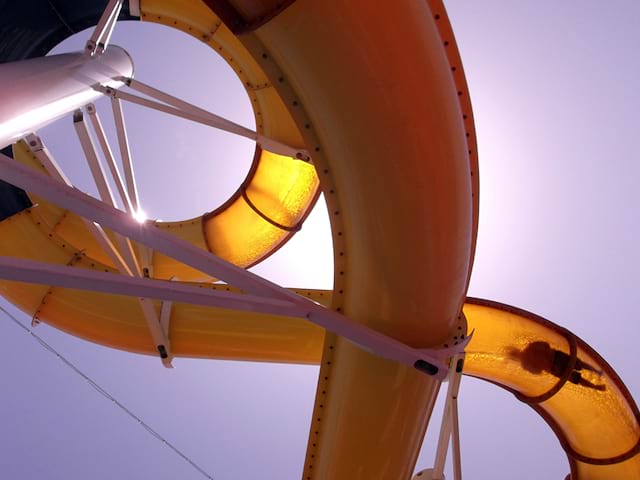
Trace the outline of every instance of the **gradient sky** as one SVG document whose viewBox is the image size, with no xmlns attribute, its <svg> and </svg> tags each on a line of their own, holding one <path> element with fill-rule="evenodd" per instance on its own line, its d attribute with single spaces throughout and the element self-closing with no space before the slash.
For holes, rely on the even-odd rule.
<svg viewBox="0 0 640 480">
<path fill-rule="evenodd" d="M 635 51 L 640 42 L 640 4 L 634 1 L 456 1 L 446 2 L 464 62 L 476 119 L 480 154 L 481 210 L 479 239 L 470 295 L 497 300 L 530 310 L 564 326 L 586 340 L 615 368 L 635 396 L 640 390 L 636 346 L 639 330 L 635 314 L 640 237 L 637 188 L 640 165 L 637 145 L 640 61 Z M 43 325 L 37 331 L 116 397 L 220 480 L 245 478 L 296 479 L 301 473 L 317 374 L 317 367 L 176 359 L 174 371 L 161 368 L 159 360 L 111 350 L 72 338 Z M 0 378 L 0 470 L 5 478 L 102 479 L 126 478 L 197 479 L 201 476 L 9 322 L 0 321 L 0 339 L 5 367 Z M 143 205 L 151 217 L 170 220 L 199 214 L 220 204 L 237 187 L 249 166 L 253 146 L 248 142 L 154 113 L 146 116 L 136 107 L 124 105 Z M 460 399 L 463 472 L 467 478 L 501 480 L 564 479 L 569 466 L 552 432 L 533 411 L 493 385 L 464 378 Z M 179 33 L 155 25 L 119 24 L 113 40 L 133 53 L 137 79 L 160 87 L 251 127 L 250 107 L 241 86 L 229 69 L 203 46 Z M 332 282 L 330 237 L 325 209 L 321 203 L 296 239 L 254 271 L 287 286 L 330 288 Z M 39 132 L 72 180 L 82 188 L 88 173 L 69 119 Z M 437 409 L 417 467 L 431 466 L 439 413 Z M 81 37 L 64 48 L 80 48 L 86 38 Z M 110 120 L 109 109 L 99 106 L 104 121 Z"/>
</svg>

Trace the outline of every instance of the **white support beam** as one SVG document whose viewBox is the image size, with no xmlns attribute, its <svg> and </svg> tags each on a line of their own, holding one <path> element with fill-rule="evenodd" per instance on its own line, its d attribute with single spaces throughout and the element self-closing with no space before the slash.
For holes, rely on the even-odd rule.
<svg viewBox="0 0 640 480">
<path fill-rule="evenodd" d="M 142 272 L 142 276 L 149 278 L 154 278 L 153 265 L 153 249 L 146 246 L 147 245 L 137 244 L 140 260 L 140 265 Z"/>
<path fill-rule="evenodd" d="M 170 341 L 170 337 L 169 335 L 170 329 L 170 325 L 173 303 L 171 300 L 163 300 L 161 305 L 160 322 L 162 328 L 166 338 Z M 170 281 L 174 282 L 178 282 L 178 277 L 171 277 Z"/>
<path fill-rule="evenodd" d="M 103 202 L 115 207 L 116 203 L 111 189 L 108 183 L 101 163 L 100 163 L 96 149 L 85 122 L 83 112 L 78 109 L 73 113 L 73 124 L 92 175 L 93 179 L 98 191 L 99 197 Z"/>
<path fill-rule="evenodd" d="M 452 446 L 452 456 L 454 472 L 454 480 L 462 480 L 462 474 L 461 451 L 460 443 L 458 406 L 457 399 L 457 393 L 451 404 L 452 437 L 451 436 Z"/>
<path fill-rule="evenodd" d="M 116 204 L 101 164 L 94 144 L 90 135 L 81 110 L 77 110 L 73 116 L 74 125 L 98 190 L 101 200 L 106 204 L 115 208 Z M 169 342 L 161 327 L 158 316 L 151 302 L 145 298 L 139 296 L 138 300 L 152 337 L 158 349 L 164 367 L 172 368 Z M 143 276 L 130 239 L 116 233 L 116 239 L 120 247 L 120 251 L 129 268 L 130 275 L 138 277 Z"/>
<path fill-rule="evenodd" d="M 123 182 L 122 177 L 118 168 L 112 151 L 107 139 L 100 119 L 94 104 L 92 103 L 87 105 L 87 111 L 95 133 L 102 150 L 103 155 L 105 159 L 117 189 L 125 211 L 132 213 L 133 210 L 129 196 Z"/>
<path fill-rule="evenodd" d="M 470 339 L 469 335 L 452 349 L 415 349 L 326 308 L 312 302 L 269 281 L 228 262 L 187 242 L 157 228 L 151 223 L 138 223 L 126 213 L 113 208 L 77 190 L 61 184 L 5 156 L 0 154 L 0 178 L 27 191 L 33 192 L 79 215 L 90 219 L 121 234 L 155 249 L 215 278 L 219 278 L 247 292 L 278 300 L 289 301 L 306 311 L 305 318 L 319 326 L 344 337 L 367 351 L 415 368 L 437 379 L 446 379 L 448 368 L 446 359 L 465 348 Z"/>
<path fill-rule="evenodd" d="M 96 53 L 101 55 L 105 50 L 109 44 L 111 37 L 119 16 L 124 0 L 116 0 L 117 4 L 112 15 L 110 16 L 102 37 L 98 43 Z"/>
<path fill-rule="evenodd" d="M 452 444 L 452 457 L 454 465 L 454 480 L 461 480 L 461 466 L 459 432 L 459 424 L 457 403 L 457 399 L 461 381 L 464 361 L 464 353 L 460 353 L 452 356 L 448 379 L 448 386 L 437 448 L 435 460 L 433 469 L 429 471 L 430 476 L 428 480 L 444 480 L 444 468 L 450 441 Z"/>
<path fill-rule="evenodd" d="M 98 154 L 84 119 L 82 110 L 75 110 L 73 117 L 74 127 L 76 131 L 99 194 L 100 199 L 105 203 L 113 207 L 117 207 L 113 194 L 106 178 L 105 173 L 98 157 Z M 137 276 L 141 276 L 141 270 L 130 240 L 127 238 L 116 234 L 116 240 L 120 248 L 121 254 L 128 266 L 128 270 Z"/>
<path fill-rule="evenodd" d="M 169 341 L 163 330 L 154 306 L 150 299 L 146 296 L 138 296 L 138 302 L 140 306 L 151 335 L 164 367 L 169 368 L 173 368 L 172 363 L 173 356 L 170 349 Z"/>
<path fill-rule="evenodd" d="M 140 212 L 140 207 L 137 189 L 133 167 L 124 117 L 120 100 L 114 97 L 111 100 L 114 117 L 124 173 L 127 190 L 133 212 Z"/>
<path fill-rule="evenodd" d="M 130 270 L 134 276 L 142 277 L 142 271 L 141 267 L 134 250 L 132 242 L 130 239 L 119 234 L 116 234 L 116 240 L 122 252 L 122 255 L 128 265 Z"/>
<path fill-rule="evenodd" d="M 109 43 L 110 38 L 116 23 L 122 7 L 123 0 L 109 0 L 109 1 L 101 17 L 85 47 L 85 55 L 89 56 L 100 55 L 104 52 Z"/>
<path fill-rule="evenodd" d="M 170 324 L 171 314 L 173 303 L 172 301 L 164 300 L 161 307 L 160 322 L 165 335 L 169 340 L 169 330 Z"/>
<path fill-rule="evenodd" d="M 44 145 L 36 134 L 29 134 L 24 138 L 27 144 L 32 153 L 36 156 L 47 172 L 53 179 L 65 185 L 71 187 L 71 183 L 62 170 L 52 155 Z M 96 239 L 103 250 L 109 257 L 118 270 L 125 274 L 131 274 L 128 264 L 114 245 L 101 226 L 86 218 L 83 218 L 83 222 Z"/>
<path fill-rule="evenodd" d="M 98 224 L 87 219 L 83 219 L 84 223 L 93 232 L 94 236 L 98 241 L 101 247 L 107 254 L 114 264 L 118 271 L 125 275 L 133 275 L 133 271 L 131 270 L 130 263 L 120 253 L 120 252 L 112 242 L 102 227 Z"/>
<path fill-rule="evenodd" d="M 176 302 L 243 311 L 304 318 L 306 310 L 290 301 L 273 299 L 252 295 L 215 290 L 181 282 L 132 277 L 96 270 L 41 262 L 19 258 L 0 256 L 0 279 L 37 284 L 53 285 L 58 287 L 91 291 L 97 291 L 109 294 L 148 298 L 162 300 L 166 303 Z"/>
<path fill-rule="evenodd" d="M 57 162 L 46 147 L 44 145 L 41 140 L 37 135 L 32 133 L 25 136 L 24 140 L 30 150 L 43 166 L 50 177 L 66 185 L 71 186 L 70 180 L 66 176 Z"/>
<path fill-rule="evenodd" d="M 196 269 L 214 278 L 218 278 L 247 292 L 287 299 L 300 297 L 285 290 L 273 283 L 247 271 L 156 227 L 151 222 L 139 223 L 128 214 L 109 206 L 77 189 L 61 184 L 0 153 L 0 178 L 27 191 L 33 192 L 60 206 L 125 236 L 148 246 Z"/>
<path fill-rule="evenodd" d="M 134 103 L 185 119 L 199 123 L 256 141 L 264 149 L 271 152 L 305 161 L 310 161 L 310 155 L 306 150 L 292 147 L 283 143 L 260 134 L 250 129 L 175 97 L 134 79 L 126 79 L 127 85 L 131 88 L 147 95 L 159 102 L 106 87 L 96 87 L 96 89 L 107 95 Z"/>
<path fill-rule="evenodd" d="M 129 11 L 130 15 L 135 17 L 139 17 L 141 16 L 140 5 L 140 0 L 129 0 Z"/>
<path fill-rule="evenodd" d="M 169 301 L 163 301 L 161 309 L 160 322 L 165 335 L 169 340 L 169 329 L 170 325 L 171 313 L 173 302 Z"/>
</svg>

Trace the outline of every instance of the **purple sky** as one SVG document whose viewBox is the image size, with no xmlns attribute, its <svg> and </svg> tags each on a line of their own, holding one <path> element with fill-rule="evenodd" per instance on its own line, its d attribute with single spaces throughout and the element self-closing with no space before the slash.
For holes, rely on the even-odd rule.
<svg viewBox="0 0 640 480">
<path fill-rule="evenodd" d="M 470 295 L 498 300 L 530 310 L 572 330 L 598 350 L 620 374 L 633 395 L 640 391 L 640 377 L 634 352 L 639 330 L 634 317 L 640 242 L 637 183 L 640 173 L 637 151 L 640 61 L 635 51 L 640 42 L 640 3 L 583 1 L 475 2 L 447 1 L 468 78 L 476 119 L 480 155 L 481 201 L 480 236 Z M 157 359 L 117 352 L 71 338 L 43 325 L 37 332 L 219 480 L 247 478 L 276 479 L 300 478 L 318 368 L 178 359 L 174 371 L 164 370 Z M 97 480 L 119 478 L 198 479 L 197 473 L 7 321 L 0 321 L 0 342 L 6 367 L 0 379 L 1 470 L 5 478 L 92 478 Z M 171 119 L 124 105 L 143 205 L 150 216 L 167 220 L 196 215 L 217 206 L 236 188 L 248 168 L 253 146 L 249 142 Z M 460 401 L 463 471 L 468 478 L 502 480 L 563 479 L 569 467 L 555 437 L 535 413 L 498 388 L 470 379 L 463 380 Z M 138 78 L 249 126 L 253 125 L 246 96 L 228 68 L 197 41 L 155 25 L 118 25 L 113 40 L 133 53 Z M 330 234 L 323 205 L 319 206 L 296 239 L 255 271 L 288 286 L 331 288 Z M 40 131 L 43 138 L 74 182 L 82 186 L 88 175 L 69 119 Z M 417 467 L 431 465 L 439 414 L 437 410 Z M 87 37 L 81 37 L 72 48 L 80 48 Z M 108 109 L 101 108 L 103 120 L 110 118 Z"/>
</svg>

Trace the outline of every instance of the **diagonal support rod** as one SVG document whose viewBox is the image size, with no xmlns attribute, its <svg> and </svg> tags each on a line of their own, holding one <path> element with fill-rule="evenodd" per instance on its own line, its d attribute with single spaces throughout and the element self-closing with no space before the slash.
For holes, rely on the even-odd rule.
<svg viewBox="0 0 640 480">
<path fill-rule="evenodd" d="M 101 55 L 107 47 L 112 33 L 123 4 L 123 0 L 110 0 L 107 5 L 101 17 L 85 47 L 85 55 L 90 56 Z"/>
<path fill-rule="evenodd" d="M 192 112 L 228 128 L 230 133 L 236 133 L 236 131 L 243 131 L 246 137 L 256 141 L 263 149 L 275 153 L 295 158 L 299 160 L 308 161 L 312 160 L 307 150 L 292 147 L 248 129 L 226 119 L 169 94 L 133 78 L 123 79 L 127 86 L 134 90 L 186 112 Z"/>
<path fill-rule="evenodd" d="M 305 309 L 289 301 L 266 298 L 254 295 L 221 291 L 176 281 L 129 277 L 119 274 L 11 257 L 0 256 L 0 278 L 7 280 L 38 284 L 54 285 L 59 287 L 134 297 L 142 297 L 163 300 L 168 309 L 163 306 L 162 311 L 168 314 L 172 302 L 176 302 L 243 311 L 302 318 L 307 314 Z M 168 317 L 162 326 L 168 326 Z"/>
<path fill-rule="evenodd" d="M 71 187 L 71 183 L 51 154 L 41 141 L 39 137 L 33 133 L 24 138 L 30 150 L 38 159 L 50 176 L 57 181 L 67 186 Z M 126 274 L 131 274 L 129 267 L 117 249 L 113 244 L 101 226 L 83 217 L 83 220 L 86 226 L 96 239 L 103 250 L 109 257 L 118 270 Z"/>
<path fill-rule="evenodd" d="M 125 179 L 128 195 L 133 212 L 140 212 L 140 205 L 133 167 L 124 117 L 120 100 L 118 98 L 112 97 L 111 101 L 118 140 L 124 172 Z"/>
<path fill-rule="evenodd" d="M 369 352 L 412 367 L 437 379 L 445 379 L 448 369 L 446 359 L 465 348 L 471 337 L 467 337 L 456 346 L 456 351 L 442 351 L 435 349 L 416 349 L 354 321 L 345 316 L 316 304 L 267 280 L 247 271 L 166 232 L 160 230 L 150 223 L 138 223 L 126 213 L 113 208 L 77 190 L 61 184 L 23 165 L 0 153 L 0 178 L 25 190 L 33 192 L 52 202 L 174 258 L 205 273 L 223 280 L 243 290 L 260 296 L 292 302 L 306 311 L 305 318 L 321 327 L 338 334 Z"/>
<path fill-rule="evenodd" d="M 434 466 L 431 475 L 431 480 L 443 480 L 445 462 L 450 441 L 452 445 L 452 455 L 454 471 L 454 480 L 462 480 L 461 467 L 459 432 L 459 424 L 457 399 L 461 381 L 464 363 L 464 352 L 453 356 L 451 360 L 452 367 L 449 371 L 447 393 Z"/>
<path fill-rule="evenodd" d="M 172 309 L 173 302 L 168 300 L 164 300 L 161 305 L 160 322 L 163 331 L 166 337 L 169 338 L 169 332 Z"/>
<path fill-rule="evenodd" d="M 299 300 L 298 296 L 285 290 L 273 283 L 247 271 L 191 244 L 157 228 L 150 222 L 139 223 L 128 214 L 113 208 L 94 198 L 74 188 L 59 183 L 0 153 L 0 178 L 27 191 L 33 192 L 60 206 L 135 240 L 188 265 L 214 278 L 219 278 L 248 292 L 278 298 L 290 299 L 294 298 Z"/>
<path fill-rule="evenodd" d="M 112 206 L 116 205 L 114 197 L 111 188 L 108 183 L 102 166 L 100 162 L 92 139 L 87 128 L 82 111 L 78 109 L 73 114 L 73 124 L 95 184 L 98 190 L 99 198 L 104 202 Z"/>
<path fill-rule="evenodd" d="M 116 207 L 115 201 L 101 164 L 94 144 L 90 135 L 81 110 L 76 110 L 73 117 L 74 126 L 98 190 L 101 201 L 112 207 Z M 151 335 L 161 357 L 163 364 L 167 367 L 171 367 L 171 357 L 169 341 L 161 326 L 157 313 L 149 300 L 139 296 L 138 300 Z M 122 273 L 137 277 L 143 276 L 130 239 L 116 233 L 116 238 L 128 267 L 127 271 Z"/>
<path fill-rule="evenodd" d="M 102 150 L 103 155 L 107 163 L 110 172 L 115 184 L 125 211 L 132 213 L 133 210 L 129 196 L 123 182 L 122 177 L 115 161 L 113 153 L 109 144 L 101 121 L 94 104 L 91 103 L 87 105 L 87 110 L 92 126 Z"/>
<path fill-rule="evenodd" d="M 305 161 L 310 161 L 310 154 L 305 150 L 292 147 L 258 133 L 222 117 L 214 114 L 143 83 L 133 79 L 123 79 L 131 88 L 160 101 L 155 101 L 107 87 L 100 86 L 94 87 L 98 91 L 113 98 L 120 99 L 205 125 L 256 141 L 264 149 L 271 152 Z"/>
<path fill-rule="evenodd" d="M 119 250 L 113 244 L 101 226 L 87 219 L 83 218 L 85 224 L 92 233 L 119 271 L 125 275 L 132 276 L 135 272 L 131 257 L 133 253 L 129 239 L 116 234 L 117 239 L 123 251 L 127 252 L 126 248 L 131 249 L 128 255 L 121 255 Z M 148 324 L 152 338 L 158 347 L 163 347 L 158 349 L 161 354 L 162 363 L 167 367 L 171 367 L 171 359 L 168 340 L 162 333 L 155 310 L 149 307 L 150 303 L 143 298 L 139 298 L 140 304 Z M 71 185 L 57 163 L 41 141 L 35 134 L 31 134 L 25 139 L 30 149 L 43 165 L 51 177 L 66 185 Z M 102 171 L 95 155 L 95 150 L 91 150 L 93 145 L 86 129 L 83 131 L 76 122 L 82 146 L 90 163 L 94 163 L 92 167 L 92 173 L 97 176 L 96 183 L 102 184 L 100 188 L 104 191 L 106 183 L 105 179 L 99 175 Z M 162 357 L 162 352 L 166 352 L 166 356 Z"/>
<path fill-rule="evenodd" d="M 73 115 L 74 129 L 75 129 L 98 191 L 100 199 L 105 203 L 115 208 L 116 204 L 113 194 L 106 178 L 105 173 L 101 164 L 94 144 L 84 120 L 84 116 L 81 110 L 76 110 Z M 118 243 L 129 270 L 137 276 L 141 276 L 141 270 L 130 240 L 120 235 L 116 235 L 116 239 Z"/>
</svg>

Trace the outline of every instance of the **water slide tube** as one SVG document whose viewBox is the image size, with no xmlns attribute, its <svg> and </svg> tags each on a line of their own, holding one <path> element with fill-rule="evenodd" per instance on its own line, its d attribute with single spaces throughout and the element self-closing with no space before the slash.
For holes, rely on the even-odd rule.
<svg viewBox="0 0 640 480">
<path fill-rule="evenodd" d="M 318 181 L 330 211 L 335 259 L 334 291 L 298 291 L 348 316 L 415 347 L 437 347 L 456 343 L 467 327 L 461 312 L 471 269 L 477 225 L 477 159 L 472 114 L 462 67 L 442 2 L 407 2 L 382 10 L 369 1 L 319 2 L 300 0 L 292 2 L 142 0 L 140 18 L 181 29 L 220 51 L 244 82 L 256 108 L 257 126 L 270 136 L 307 148 L 312 154 L 316 177 L 310 165 L 257 152 L 255 168 L 233 199 L 213 214 L 189 221 L 158 225 L 243 267 L 259 261 L 288 239 L 314 202 Z M 175 356 L 321 364 L 303 479 L 410 478 L 439 385 L 419 372 L 371 355 L 317 327 L 295 319 L 179 304 L 174 306 L 169 334 Z M 469 299 L 464 305 L 465 318 L 476 333 L 467 350 L 465 372 L 507 388 L 535 408 L 552 427 L 569 456 L 573 479 L 640 478 L 638 409 L 620 380 L 599 356 L 569 332 L 525 312 L 489 302 Z M 156 353 L 135 299 L 46 286 L 1 282 L 2 294 L 29 314 L 67 332 L 98 343 L 140 353 Z M 116 271 L 82 227 L 78 217 L 7 185 L 1 195 L 8 212 L 0 223 L 1 254 L 105 271 Z M 48 24 L 40 19 L 20 35 L 0 37 L 0 52 L 8 62 L 22 44 L 22 57 L 41 55 L 66 35 L 96 22 L 102 2 L 67 3 Z M 562 373 L 533 369 L 524 351 L 538 341 L 570 358 Z M 202 282 L 204 275 L 163 256 L 154 255 L 152 277 Z M 40 168 L 24 144 L 15 144 L 14 159 Z M 572 381 L 578 361 L 595 368 L 580 374 L 597 389 Z M 38 10 L 12 6 L 18 13 L 2 17 L 22 20 Z M 207 283 L 205 288 L 233 288 Z"/>
</svg>

